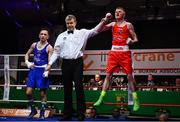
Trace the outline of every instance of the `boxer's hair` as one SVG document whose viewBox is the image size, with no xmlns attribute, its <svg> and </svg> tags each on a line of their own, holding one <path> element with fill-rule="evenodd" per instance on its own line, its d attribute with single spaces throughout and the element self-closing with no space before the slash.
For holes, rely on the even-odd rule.
<svg viewBox="0 0 180 122">
<path fill-rule="evenodd" d="M 120 9 L 124 11 L 124 17 L 125 19 L 126 12 L 124 8 L 120 6 L 116 7 L 116 9 Z"/>
<path fill-rule="evenodd" d="M 46 30 L 48 33 L 49 36 L 50 30 L 48 27 L 41 27 L 40 29 L 40 33 L 42 30 Z"/>
<path fill-rule="evenodd" d="M 125 13 L 125 9 L 123 7 L 119 6 L 117 7 L 116 8 L 116 9 L 120 9 L 124 11 Z"/>
</svg>

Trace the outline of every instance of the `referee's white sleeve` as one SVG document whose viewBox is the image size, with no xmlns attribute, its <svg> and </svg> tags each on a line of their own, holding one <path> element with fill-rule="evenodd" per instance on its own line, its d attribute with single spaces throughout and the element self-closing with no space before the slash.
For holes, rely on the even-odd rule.
<svg viewBox="0 0 180 122">
<path fill-rule="evenodd" d="M 52 56 L 51 56 L 48 64 L 51 65 L 55 62 L 58 56 L 56 53 L 53 53 Z"/>
</svg>

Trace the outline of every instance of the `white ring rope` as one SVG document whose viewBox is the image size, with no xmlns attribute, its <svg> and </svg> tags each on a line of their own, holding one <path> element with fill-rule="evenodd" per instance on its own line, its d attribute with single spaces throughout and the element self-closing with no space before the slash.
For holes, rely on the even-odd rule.
<svg viewBox="0 0 180 122">
<path fill-rule="evenodd" d="M 0 100 L 0 102 L 28 102 L 28 100 Z M 65 102 L 63 101 L 49 101 L 48 99 L 48 103 L 59 103 L 63 104 Z M 42 101 L 37 100 L 33 101 L 36 102 L 40 103 Z"/>
<path fill-rule="evenodd" d="M 11 87 L 26 87 L 26 85 L 8 85 Z M 63 88 L 63 85 L 50 85 L 50 87 L 56 87 Z M 0 84 L 1 87 L 4 87 L 4 84 Z"/>
<path fill-rule="evenodd" d="M 8 71 L 29 71 L 29 69 L 8 69 Z M 51 69 L 51 71 L 61 71 L 61 69 Z M 4 71 L 4 69 L 0 69 L 0 71 Z"/>
</svg>

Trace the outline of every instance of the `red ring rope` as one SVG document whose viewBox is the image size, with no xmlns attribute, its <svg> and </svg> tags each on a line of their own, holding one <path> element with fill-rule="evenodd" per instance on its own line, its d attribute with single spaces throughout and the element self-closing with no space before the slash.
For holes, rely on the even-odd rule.
<svg viewBox="0 0 180 122">
<path fill-rule="evenodd" d="M 168 107 L 180 107 L 180 104 L 151 104 L 147 103 L 143 103 L 139 105 L 144 106 L 150 106 L 163 107 L 161 106 Z M 109 102 L 105 102 L 102 104 L 109 105 L 121 105 L 126 106 L 129 104 L 127 103 L 117 103 Z M 86 104 L 94 104 L 94 102 L 86 102 Z"/>
</svg>

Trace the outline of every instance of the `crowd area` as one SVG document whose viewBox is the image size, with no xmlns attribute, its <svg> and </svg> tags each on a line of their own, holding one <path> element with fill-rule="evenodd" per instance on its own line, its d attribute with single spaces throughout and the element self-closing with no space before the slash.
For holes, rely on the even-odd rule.
<svg viewBox="0 0 180 122">
<path fill-rule="evenodd" d="M 180 88 L 178 88 L 180 85 L 180 78 L 178 77 L 176 77 L 170 81 L 165 78 L 165 80 L 161 80 L 161 81 L 157 78 L 156 80 L 156 76 L 152 75 L 153 74 L 148 74 L 145 78 L 144 80 L 136 80 L 137 84 L 138 91 L 180 91 Z M 85 89 L 94 90 L 101 90 L 104 80 L 104 76 L 102 76 L 99 74 L 95 74 L 95 75 L 91 77 L 88 81 L 84 81 L 84 87 Z M 109 89 L 112 90 L 124 90 L 124 91 L 128 89 L 128 83 L 126 77 L 122 76 L 113 76 L 112 79 L 111 84 Z"/>
</svg>

